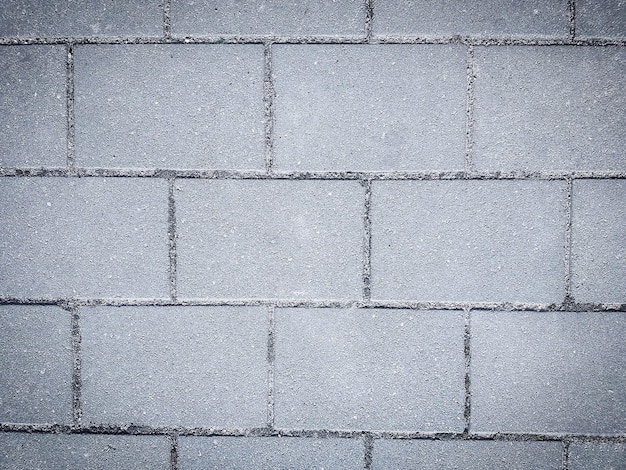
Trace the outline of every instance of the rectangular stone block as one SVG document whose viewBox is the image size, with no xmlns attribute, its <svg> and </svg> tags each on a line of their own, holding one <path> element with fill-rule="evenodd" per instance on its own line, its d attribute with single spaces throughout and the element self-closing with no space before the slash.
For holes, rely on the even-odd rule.
<svg viewBox="0 0 626 470">
<path fill-rule="evenodd" d="M 562 444 L 558 442 L 526 442 L 504 441 L 441 441 L 419 440 L 375 440 L 373 450 L 373 467 L 378 470 L 393 469 L 418 469 L 422 470 L 463 469 L 489 470 L 498 469 L 523 469 L 562 470 Z"/>
<path fill-rule="evenodd" d="M 568 470 L 594 470 L 598 469 L 613 470 L 618 470 L 626 468 L 626 443 L 572 442 L 569 447 Z"/>
<path fill-rule="evenodd" d="M 169 296 L 168 271 L 168 229 L 167 182 L 160 180 L 116 178 L 27 178 L 17 177 L 0 179 L 0 263 L 0 295 L 14 297 L 146 297 L 150 298 Z"/>
<path fill-rule="evenodd" d="M 2 366 L 0 370 L 0 422 L 17 423 L 47 423 L 68 424 L 72 423 L 72 381 L 73 359 L 71 347 L 71 314 L 55 306 L 0 305 L 0 354 Z"/>
<path fill-rule="evenodd" d="M 432 37 L 442 37 L 459 35 L 486 38 L 499 37 L 554 37 L 567 38 L 569 31 L 569 13 L 567 0 L 558 0 L 547 2 L 540 0 L 521 1 L 511 0 L 477 0 L 460 4 L 453 0 L 375 0 L 373 29 L 374 35 L 394 35 Z"/>
<path fill-rule="evenodd" d="M 91 469 L 95 470 L 126 469 L 145 469 L 166 470 L 170 469 L 170 439 L 166 436 L 155 436 L 139 435 L 127 436 L 121 435 L 67 434 L 0 433 L 0 467 L 15 470 L 48 469 Z"/>
<path fill-rule="evenodd" d="M 397 310 L 313 309 L 277 309 L 275 313 L 275 370 L 274 375 L 275 423 L 278 428 L 313 429 L 349 429 L 461 432 L 464 426 L 464 320 L 462 311 L 421 312 Z"/>
<path fill-rule="evenodd" d="M 267 316 L 263 308 L 210 307 L 94 307 L 81 309 L 82 357 L 82 382 L 83 422 L 99 424 L 134 424 L 151 426 L 258 427 L 265 426 L 267 409 Z"/>
<path fill-rule="evenodd" d="M 177 255 L 178 292 L 181 297 L 238 298 L 360 298 L 362 285 L 362 254 L 364 199 L 364 190 L 356 181 L 224 180 L 187 180 L 177 183 L 176 202 L 178 234 Z"/>
<path fill-rule="evenodd" d="M 62 0 L 4 0 L 0 4 L 0 36 L 27 38 L 80 36 L 97 37 L 126 36 L 161 36 L 163 32 L 163 6 L 159 0 L 127 0 L 123 1 L 91 0 L 72 1 Z"/>
<path fill-rule="evenodd" d="M 279 469 L 362 469 L 364 460 L 364 445 L 362 439 L 308 438 L 276 437 L 219 437 L 180 437 L 178 443 L 179 467 L 188 470 L 200 470 L 234 468 Z"/>
<path fill-rule="evenodd" d="M 301 36 L 305 35 L 326 36 L 365 36 L 365 4 L 359 0 L 307 0 L 295 2 L 286 2 L 279 0 L 257 0 L 245 2 L 234 0 L 173 0 L 171 8 L 172 31 L 175 36 L 230 35 L 278 35 Z"/>
<path fill-rule="evenodd" d="M 66 166 L 67 155 L 66 76 L 66 54 L 64 46 L 31 45 L 27 46 L 0 46 L 0 69 L 2 73 L 0 82 L 0 166 L 17 167 Z M 0 5 L 0 19 L 2 14 Z"/>
<path fill-rule="evenodd" d="M 611 303 L 626 303 L 626 180 L 576 180 L 573 185 L 572 244 L 572 292 L 575 300 L 582 302 Z"/>
<path fill-rule="evenodd" d="M 76 165 L 91 167 L 192 168 L 212 168 L 261 169 L 265 168 L 263 81 L 263 45 L 171 44 L 133 45 L 88 45 L 75 47 L 75 77 Z"/>
<path fill-rule="evenodd" d="M 599 38 L 622 39 L 626 39 L 626 4 L 621 0 L 604 0 L 600 1 L 588 0 L 576 0 L 576 18 L 575 22 L 576 30 L 576 36 L 583 38 Z"/>
<path fill-rule="evenodd" d="M 466 48 L 461 45 L 277 45 L 273 47 L 273 73 L 276 95 L 274 104 L 275 116 L 274 164 L 279 170 L 352 171 L 458 170 L 464 169 L 466 110 Z"/>
<path fill-rule="evenodd" d="M 473 312 L 471 318 L 471 381 L 472 403 L 471 426 L 473 431 L 490 432 L 624 433 L 626 425 L 626 344 L 623 340 L 626 334 L 626 314 L 615 312 Z"/>
<path fill-rule="evenodd" d="M 473 181 L 374 181 L 372 186 L 371 215 L 372 244 L 371 265 L 372 298 L 381 299 L 437 301 L 561 303 L 565 294 L 566 256 L 566 185 L 564 181 L 519 180 L 515 181 Z"/>
<path fill-rule="evenodd" d="M 626 171 L 626 159 L 622 156 L 626 138 L 623 130 L 626 125 L 626 114 L 622 112 L 626 105 L 626 50 L 622 47 L 585 47 L 555 46 L 547 47 L 508 46 L 504 47 L 476 47 L 475 52 L 476 66 L 475 70 L 474 95 L 473 160 L 477 170 L 576 171 Z"/>
</svg>

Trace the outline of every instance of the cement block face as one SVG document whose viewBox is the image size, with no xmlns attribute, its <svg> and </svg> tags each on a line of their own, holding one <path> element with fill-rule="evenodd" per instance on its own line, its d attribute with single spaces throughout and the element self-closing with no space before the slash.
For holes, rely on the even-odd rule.
<svg viewBox="0 0 626 470">
<path fill-rule="evenodd" d="M 626 125 L 626 116 L 622 111 L 626 106 L 626 50 L 621 47 L 579 47 L 557 46 L 549 47 L 510 46 L 506 47 L 479 47 L 475 49 L 476 74 L 474 93 L 473 161 L 477 170 L 582 171 L 626 171 L 626 160 L 623 155 L 626 139 L 623 129 Z"/>
<path fill-rule="evenodd" d="M 471 374 L 472 408 L 471 421 L 473 431 L 498 432 L 542 432 L 604 433 L 608 434 L 623 433 L 626 428 L 626 347 L 623 339 L 626 332 L 626 314 L 614 312 L 605 313 L 535 312 L 474 312 L 471 317 Z"/>
<path fill-rule="evenodd" d="M 198 1 L 182 0 L 173 0 L 171 8 L 172 31 L 175 36 L 197 35 L 283 35 L 300 36 L 304 35 L 327 36 L 365 36 L 365 15 L 364 3 L 359 0 L 345 0 L 340 2 L 332 0 L 310 0 L 285 2 L 280 0 L 255 0 L 243 2 L 235 0 L 202 0 Z"/>
<path fill-rule="evenodd" d="M 81 309 L 82 354 L 82 380 L 83 422 L 101 424 L 139 424 L 155 426 L 260 427 L 266 423 L 267 391 L 267 316 L 262 308 L 209 307 L 93 307 Z"/>
<path fill-rule="evenodd" d="M 178 443 L 179 466 L 180 470 L 193 470 L 253 468 L 266 470 L 279 469 L 363 469 L 364 445 L 362 439 L 306 438 L 276 437 L 249 438 L 233 437 L 180 437 Z"/>
<path fill-rule="evenodd" d="M 575 442 L 570 444 L 569 449 L 568 470 L 593 470 L 601 468 L 607 470 L 618 470 L 626 468 L 626 444 L 622 443 L 594 443 L 596 442 L 582 443 Z"/>
<path fill-rule="evenodd" d="M 413 431 L 463 431 L 464 378 L 463 312 L 422 312 L 391 310 L 317 309 L 277 309 L 275 313 L 275 421 L 278 428 L 315 429 L 367 429 Z"/>
<path fill-rule="evenodd" d="M 371 264 L 372 298 L 432 301 L 561 303 L 565 294 L 565 264 L 566 184 L 560 181 L 374 181 L 372 185 L 371 216 L 372 246 Z"/>
<path fill-rule="evenodd" d="M 466 48 L 460 45 L 406 45 L 277 45 L 273 47 L 275 98 L 275 122 L 274 163 L 278 170 L 299 170 L 336 171 L 463 169 L 465 156 Z"/>
<path fill-rule="evenodd" d="M 170 447 L 169 438 L 165 436 L 142 436 L 55 434 L 0 433 L 0 465 L 3 469 L 20 470 L 45 469 L 50 470 L 73 469 L 107 470 L 112 469 L 145 469 L 166 470 L 170 469 Z"/>
<path fill-rule="evenodd" d="M 161 36 L 163 32 L 163 7 L 159 0 L 133 0 L 129 1 L 87 0 L 72 2 L 65 0 L 4 0 L 0 5 L 0 36 L 27 38 L 82 36 L 95 37 L 126 36 Z"/>
<path fill-rule="evenodd" d="M 57 307 L 50 306 L 0 305 L 0 354 L 2 365 L 0 369 L 0 422 L 19 423 L 48 423 L 69 424 L 72 420 L 72 379 L 71 318 L 69 313 Z"/>
<path fill-rule="evenodd" d="M 34 46 L 0 46 L 0 121 L 0 166 L 38 167 L 45 166 L 66 166 L 67 143 L 66 90 L 66 52 L 63 46 L 36 45 Z"/>
<path fill-rule="evenodd" d="M 260 169 L 264 169 L 263 45 L 147 45 L 88 45 L 76 47 L 75 60 L 75 79 L 76 161 L 78 166 L 100 167 Z"/>
<path fill-rule="evenodd" d="M 549 470 L 562 470 L 562 446 L 561 442 L 463 441 L 396 440 L 374 440 L 373 466 L 376 470 L 399 469 L 440 470 L 453 469 L 474 469 L 478 470 L 509 469 L 529 470 L 534 469 Z"/>
<path fill-rule="evenodd" d="M 151 298 L 169 296 L 168 274 L 167 195 L 167 183 L 162 180 L 148 180 L 113 178 L 5 178 L 0 180 L 1 203 L 0 208 L 0 264 L 0 295 L 12 297 L 147 297 Z"/>
<path fill-rule="evenodd" d="M 626 38 L 626 4 L 620 0 L 576 0 L 576 33 L 577 37 L 586 38 L 607 38 L 622 39 Z"/>
<path fill-rule="evenodd" d="M 626 208 L 624 204 L 626 200 L 626 180 L 576 180 L 573 187 L 572 242 L 572 292 L 576 301 L 583 302 L 626 303 Z"/>
<path fill-rule="evenodd" d="M 377 0 L 374 7 L 373 31 L 375 35 L 397 35 L 431 37 L 440 37 L 460 35 L 478 37 L 553 37 L 567 38 L 569 31 L 569 14 L 567 0 L 546 1 L 534 0 L 521 2 L 514 0 L 495 1 L 491 0 L 481 0 L 460 4 L 452 0 Z"/>
<path fill-rule="evenodd" d="M 333 181 L 226 180 L 189 180 L 177 182 L 176 203 L 178 234 L 177 252 L 178 258 L 178 292 L 181 297 L 238 298 L 359 298 L 361 293 L 364 190 L 357 182 Z"/>
</svg>

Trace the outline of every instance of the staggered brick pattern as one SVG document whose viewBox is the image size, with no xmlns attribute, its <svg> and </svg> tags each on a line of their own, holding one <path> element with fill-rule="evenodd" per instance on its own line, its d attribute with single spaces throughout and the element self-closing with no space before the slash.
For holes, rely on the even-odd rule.
<svg viewBox="0 0 626 470">
<path fill-rule="evenodd" d="M 6 0 L 0 12 L 0 468 L 148 468 L 153 469 L 260 468 L 415 469 L 475 468 L 626 469 L 626 5 L 618 0 L 493 1 L 403 0 L 262 0 L 68 1 Z"/>
</svg>

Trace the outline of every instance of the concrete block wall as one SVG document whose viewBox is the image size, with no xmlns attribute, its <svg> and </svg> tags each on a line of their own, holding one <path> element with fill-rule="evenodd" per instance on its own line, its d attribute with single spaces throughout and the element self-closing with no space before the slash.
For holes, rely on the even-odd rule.
<svg viewBox="0 0 626 470">
<path fill-rule="evenodd" d="M 626 6 L 617 0 L 494 1 L 402 0 L 282 1 L 266 0 L 64 1 L 6 0 L 0 8 L 0 468 L 363 468 L 553 468 L 559 470 L 626 467 Z"/>
</svg>

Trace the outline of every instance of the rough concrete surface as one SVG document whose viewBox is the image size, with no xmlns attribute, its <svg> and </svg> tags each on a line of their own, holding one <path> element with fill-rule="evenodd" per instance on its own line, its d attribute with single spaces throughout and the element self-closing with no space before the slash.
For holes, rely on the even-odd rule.
<svg viewBox="0 0 626 470">
<path fill-rule="evenodd" d="M 0 469 L 193 468 L 602 469 L 625 469 L 626 421 L 626 137 L 626 3 L 620 0 L 495 1 L 407 0 L 7 0 L 0 3 Z"/>
</svg>

